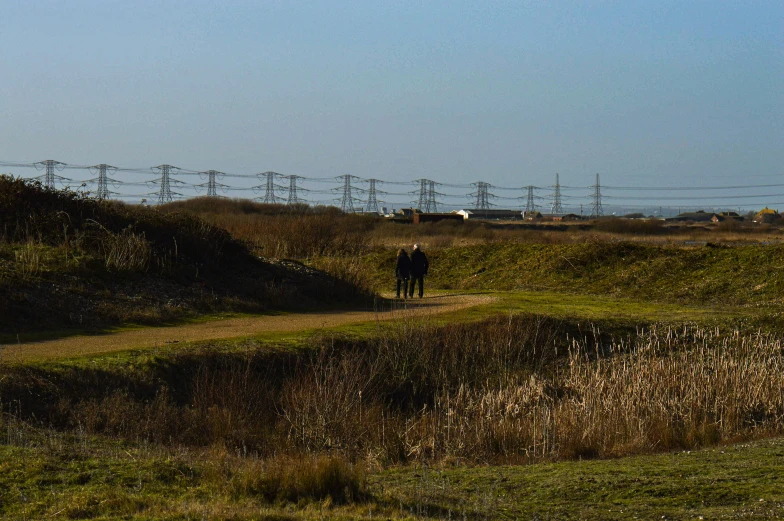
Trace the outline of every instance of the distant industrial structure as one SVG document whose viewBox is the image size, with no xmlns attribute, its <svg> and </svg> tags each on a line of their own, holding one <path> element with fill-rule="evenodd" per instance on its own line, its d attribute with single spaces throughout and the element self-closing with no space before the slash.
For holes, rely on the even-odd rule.
<svg viewBox="0 0 784 521">
<path fill-rule="evenodd" d="M 568 220 L 576 217 L 599 218 L 606 215 L 619 217 L 639 213 L 682 220 L 707 218 L 728 219 L 726 203 L 705 206 L 705 200 L 727 201 L 735 198 L 734 206 L 741 213 L 742 201 L 758 201 L 779 196 L 765 190 L 771 185 L 695 186 L 625 186 L 601 185 L 598 172 L 591 185 L 569 186 L 561 184 L 559 172 L 555 174 L 554 184 L 542 187 L 533 185 L 499 186 L 483 181 L 461 184 L 424 178 L 408 181 L 384 180 L 344 174 L 330 177 L 318 177 L 284 174 L 272 171 L 245 174 L 206 170 L 191 170 L 167 164 L 149 168 L 129 168 L 93 163 L 78 165 L 49 159 L 30 163 L 0 161 L 0 172 L 12 173 L 19 168 L 33 173 L 23 177 L 39 181 L 48 189 L 75 188 L 99 199 L 115 199 L 138 203 L 143 200 L 165 204 L 175 200 L 198 196 L 246 198 L 269 204 L 335 206 L 348 213 L 388 214 L 380 208 L 393 204 L 411 204 L 426 214 L 445 214 L 452 210 L 470 212 L 463 215 L 467 219 L 508 220 Z M 776 222 L 778 213 L 766 208 L 755 222 Z M 697 216 L 697 211 L 681 211 L 695 206 L 711 216 Z M 644 190 L 645 197 L 632 193 Z M 778 204 L 774 199 L 766 204 Z"/>
</svg>

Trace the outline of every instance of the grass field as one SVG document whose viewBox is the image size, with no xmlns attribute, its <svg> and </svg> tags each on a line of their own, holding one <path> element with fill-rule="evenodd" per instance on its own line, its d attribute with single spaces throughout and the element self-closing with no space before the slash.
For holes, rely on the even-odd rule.
<svg viewBox="0 0 784 521">
<path fill-rule="evenodd" d="M 294 476 L 284 477 L 280 468 L 305 468 L 325 479 L 308 460 L 279 461 L 266 467 L 256 457 L 207 451 L 165 450 L 96 438 L 30 430 L 16 424 L 5 431 L 10 438 L 0 448 L 0 516 L 10 520 L 57 518 L 72 519 L 168 519 L 305 520 L 328 519 L 657 519 L 772 519 L 784 516 L 784 442 L 776 439 L 699 450 L 607 460 L 575 461 L 518 466 L 413 465 L 382 470 L 347 467 L 333 473 L 332 484 L 356 486 L 357 495 L 346 505 L 332 499 L 312 481 L 306 486 Z"/>
</svg>

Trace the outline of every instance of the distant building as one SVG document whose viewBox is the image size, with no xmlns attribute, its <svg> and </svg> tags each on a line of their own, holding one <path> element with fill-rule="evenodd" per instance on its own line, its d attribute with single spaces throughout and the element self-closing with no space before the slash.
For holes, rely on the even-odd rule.
<svg viewBox="0 0 784 521">
<path fill-rule="evenodd" d="M 781 215 L 775 210 L 765 207 L 757 213 L 753 222 L 769 224 L 781 219 Z"/>
<path fill-rule="evenodd" d="M 492 209 L 463 209 L 452 212 L 455 214 L 463 216 L 463 219 L 496 220 L 519 220 L 523 218 L 522 213 L 518 210 Z"/>
<path fill-rule="evenodd" d="M 460 223 L 462 224 L 464 220 L 464 216 L 454 213 L 414 213 L 412 217 L 412 222 L 415 224 L 419 224 L 429 222 L 451 221 Z"/>
<path fill-rule="evenodd" d="M 557 222 L 564 221 L 573 221 L 582 220 L 580 216 L 572 213 L 567 214 L 539 214 L 540 217 L 536 218 L 537 220 Z"/>
<path fill-rule="evenodd" d="M 711 222 L 714 215 L 717 215 L 713 213 L 708 213 L 702 210 L 695 212 L 688 212 L 682 213 L 674 217 L 666 219 L 667 221 L 686 222 Z"/>
<path fill-rule="evenodd" d="M 403 216 L 406 217 L 411 217 L 415 214 L 418 213 L 422 213 L 420 209 L 416 208 L 405 208 L 397 210 L 397 215 Z"/>
<path fill-rule="evenodd" d="M 739 222 L 745 219 L 736 212 L 728 211 L 726 212 L 721 212 L 712 216 L 711 221 L 717 223 L 728 221 L 735 221 Z"/>
</svg>

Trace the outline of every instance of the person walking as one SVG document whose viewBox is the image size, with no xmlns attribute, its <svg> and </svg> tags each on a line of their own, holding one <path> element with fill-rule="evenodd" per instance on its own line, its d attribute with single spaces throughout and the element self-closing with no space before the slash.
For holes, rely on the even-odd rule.
<svg viewBox="0 0 784 521">
<path fill-rule="evenodd" d="M 424 289 L 423 285 L 424 279 L 428 272 L 429 266 L 428 260 L 425 254 L 423 253 L 419 244 L 414 244 L 412 253 L 410 258 L 411 266 L 411 280 L 409 296 L 413 298 L 415 285 L 418 283 L 419 287 L 418 298 L 423 298 Z"/>
<path fill-rule="evenodd" d="M 401 284 L 403 288 L 403 297 L 408 299 L 408 287 L 411 270 L 411 261 L 405 249 L 401 248 L 398 252 L 395 274 L 397 280 L 396 293 L 396 298 L 400 299 L 401 293 Z"/>
</svg>

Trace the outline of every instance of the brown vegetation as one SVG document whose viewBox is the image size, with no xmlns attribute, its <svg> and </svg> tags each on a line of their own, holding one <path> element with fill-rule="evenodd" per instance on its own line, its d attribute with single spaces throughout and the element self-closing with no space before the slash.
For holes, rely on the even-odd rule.
<svg viewBox="0 0 784 521">
<path fill-rule="evenodd" d="M 614 338 L 567 323 L 526 315 L 494 318 L 477 325 L 432 326 L 404 321 L 397 331 L 369 341 L 351 342 L 328 339 L 316 341 L 315 350 L 288 354 L 254 351 L 244 355 L 210 352 L 174 355 L 167 362 L 129 370 L 4 368 L 0 388 L 6 413 L 54 426 L 165 445 L 221 446 L 262 456 L 341 453 L 351 459 L 383 464 L 413 461 L 515 462 L 528 460 L 603 457 L 692 447 L 784 433 L 784 358 L 779 340 L 762 335 L 747 336 L 697 328 L 642 330 Z"/>
<path fill-rule="evenodd" d="M 686 223 L 671 223 L 656 219 L 634 219 L 610 217 L 596 220 L 565 223 L 509 223 L 471 220 L 460 223 L 446 221 L 417 225 L 396 223 L 374 216 L 343 213 L 332 207 L 320 207 L 273 205 L 241 200 L 199 198 L 164 205 L 163 211 L 190 213 L 227 230 L 236 238 L 245 242 L 254 252 L 267 257 L 314 258 L 352 256 L 381 249 L 394 250 L 419 242 L 428 250 L 494 243 L 536 244 L 563 244 L 626 241 L 681 245 L 698 242 L 730 243 L 768 241 L 780 241 L 781 229 L 765 225 L 727 221 L 715 225 L 693 226 Z"/>
</svg>

